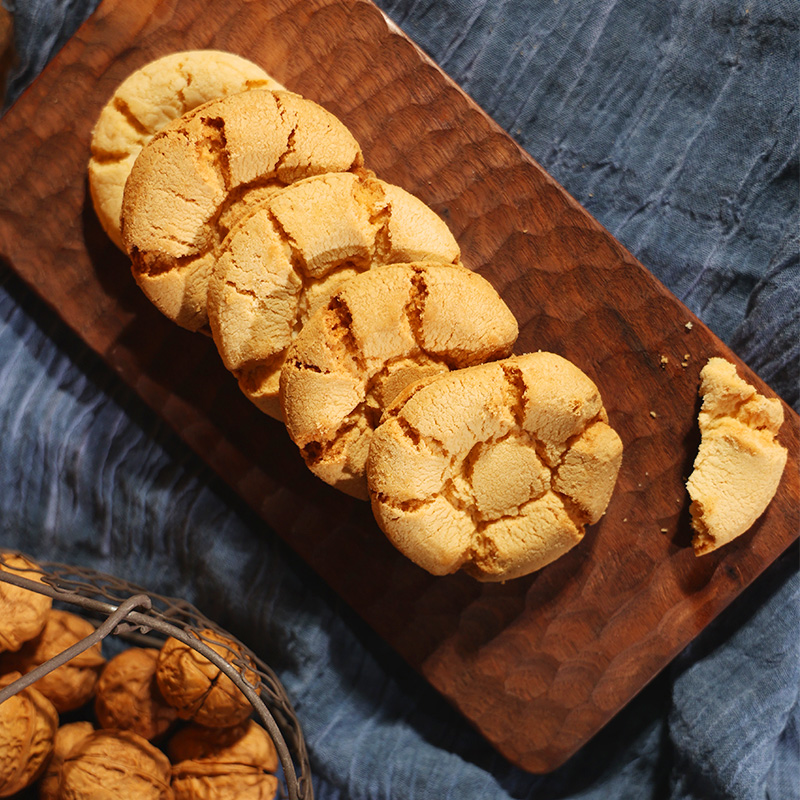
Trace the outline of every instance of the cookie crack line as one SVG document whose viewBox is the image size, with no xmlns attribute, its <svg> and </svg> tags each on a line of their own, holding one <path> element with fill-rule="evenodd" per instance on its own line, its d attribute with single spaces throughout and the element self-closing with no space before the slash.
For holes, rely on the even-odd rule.
<svg viewBox="0 0 800 800">
<path fill-rule="evenodd" d="M 134 114 L 126 102 L 119 97 L 115 97 L 113 101 L 113 106 L 125 119 L 138 134 L 149 138 L 153 133 L 146 128 Z"/>
<path fill-rule="evenodd" d="M 290 366 L 299 370 L 307 371 L 319 374 L 331 374 L 330 370 L 321 368 L 317 365 L 297 360 L 298 359 L 291 359 Z"/>
<path fill-rule="evenodd" d="M 335 320 L 333 330 L 338 333 L 340 340 L 351 357 L 355 361 L 357 369 L 361 372 L 367 371 L 363 353 L 352 330 L 353 325 L 352 314 L 345 300 L 340 292 L 333 295 L 328 304 L 329 310 L 333 313 Z"/>
<path fill-rule="evenodd" d="M 400 500 L 393 498 L 386 494 L 378 492 L 374 494 L 374 499 L 381 504 L 399 511 L 410 512 L 416 511 L 433 503 L 436 499 L 436 495 L 431 495 L 425 498 L 421 499 L 416 498 L 404 500 Z"/>
<path fill-rule="evenodd" d="M 594 417 L 587 421 L 583 429 L 569 437 L 565 440 L 563 452 L 559 456 L 552 464 L 545 458 L 542 459 L 551 469 L 554 474 L 562 467 L 572 447 L 572 445 L 592 427 L 600 422 L 607 424 L 603 416 L 603 412 L 601 409 Z"/>
<path fill-rule="evenodd" d="M 423 267 L 409 265 L 414 273 L 411 279 L 411 291 L 409 300 L 404 307 L 404 311 L 409 327 L 421 354 L 434 363 L 443 365 L 449 370 L 457 370 L 464 366 L 457 355 L 449 357 L 445 354 L 433 353 L 425 346 L 425 338 L 423 320 L 430 292 L 425 276 L 425 271 Z M 442 264 L 442 266 L 454 266 L 451 264 Z"/>
<path fill-rule="evenodd" d="M 489 522 L 480 529 L 476 531 L 472 544 L 465 554 L 464 563 L 471 564 L 479 569 L 496 564 L 497 560 L 500 556 L 500 551 L 495 540 L 486 532 L 489 526 Z M 547 546 L 547 538 L 538 531 L 534 530 L 529 530 L 526 535 L 542 545 Z M 512 517 L 505 516 L 497 519 L 514 519 L 523 515 L 522 509 L 519 515 Z M 520 507 L 521 509 L 525 506 L 536 501 L 532 500 Z"/>
<path fill-rule="evenodd" d="M 222 180 L 226 195 L 231 189 L 232 180 L 227 149 L 227 140 L 225 132 L 225 120 L 219 116 L 210 117 L 202 116 L 201 121 L 202 127 L 210 133 L 205 140 L 209 154 Z"/>
<path fill-rule="evenodd" d="M 177 87 L 176 94 L 181 104 L 185 109 L 188 104 L 186 98 L 185 91 L 185 87 Z M 190 79 L 183 71 L 181 74 L 184 79 L 187 83 L 187 89 L 189 84 Z"/>
<path fill-rule="evenodd" d="M 558 494 L 552 486 L 554 474 L 552 470 L 548 468 L 548 478 L 547 485 L 541 494 L 524 500 L 516 505 L 513 510 L 490 517 L 485 517 L 478 509 L 477 502 L 473 485 L 474 454 L 479 446 L 489 448 L 506 441 L 515 436 L 515 431 L 511 430 L 501 436 L 476 443 L 464 460 L 464 479 L 473 497 L 468 500 L 461 497 L 453 481 L 449 479 L 452 491 L 451 496 L 446 497 L 457 510 L 470 512 L 475 527 L 480 531 L 492 524 L 504 519 L 512 520 L 521 516 L 526 506 L 541 499 L 548 490 Z M 527 432 L 532 442 L 532 447 L 541 461 L 545 463 L 539 454 L 537 447 L 540 443 L 538 438 Z"/>
<path fill-rule="evenodd" d="M 274 172 L 277 174 L 281 168 L 282 169 L 290 155 L 294 154 L 295 150 L 296 135 L 297 129 L 296 121 L 291 127 L 288 135 L 284 151 L 276 163 Z M 286 109 L 279 96 L 275 94 L 275 99 L 277 108 L 282 121 L 286 122 Z"/>
<path fill-rule="evenodd" d="M 260 189 L 272 189 L 279 190 L 287 186 L 271 173 L 267 175 L 258 177 L 225 192 L 225 197 L 209 221 L 209 225 L 216 241 L 216 246 L 220 247 L 229 233 L 241 223 L 245 222 L 252 216 L 262 210 L 267 210 L 268 197 L 263 199 L 260 203 L 254 204 L 249 210 L 241 203 L 250 192 Z M 241 211 L 241 215 L 235 215 L 230 225 L 224 224 L 223 220 L 232 209 Z"/>
<path fill-rule="evenodd" d="M 401 363 L 411 360 L 417 360 L 420 356 L 424 356 L 433 365 L 449 368 L 449 365 L 437 355 L 432 355 L 424 350 L 421 346 L 410 351 L 393 356 L 384 361 L 380 370 L 371 375 L 365 385 L 365 397 L 370 397 L 373 393 L 375 389 L 390 373 L 395 364 Z"/>
<path fill-rule="evenodd" d="M 190 254 L 169 259 L 151 255 L 141 256 L 141 251 L 134 245 L 130 252 L 132 263 L 132 270 L 135 275 L 155 277 L 175 269 L 180 270 L 203 258 L 203 253 Z"/>
<path fill-rule="evenodd" d="M 507 384 L 512 390 L 514 398 L 514 404 L 512 411 L 515 422 L 518 426 L 523 427 L 525 415 L 527 388 L 522 372 L 516 365 L 506 363 L 501 365 L 502 370 Z M 531 434 L 535 441 L 539 440 Z"/>
<path fill-rule="evenodd" d="M 373 230 L 373 238 L 370 256 L 370 261 L 380 265 L 388 262 L 391 251 L 391 237 L 390 228 L 392 216 L 392 205 L 387 196 L 382 183 L 371 171 L 365 168 L 361 168 L 356 172 L 357 180 L 354 185 L 353 200 L 366 211 L 368 222 Z"/>
<path fill-rule="evenodd" d="M 298 274 L 303 282 L 311 277 L 308 274 L 308 266 L 303 256 L 301 248 L 292 235 L 287 231 L 273 211 L 268 200 L 264 204 L 263 209 L 269 221 L 274 227 L 283 243 L 289 246 L 290 252 L 290 264 L 295 273 Z"/>
<path fill-rule="evenodd" d="M 486 525 L 480 516 L 474 498 L 470 500 L 461 496 L 453 478 L 449 476 L 444 483 L 440 492 L 441 496 L 456 510 L 469 516 L 473 525 L 477 531 L 481 525 Z"/>
<path fill-rule="evenodd" d="M 340 445 L 340 439 L 350 431 L 358 427 L 358 421 L 346 420 L 337 430 L 334 435 L 323 440 L 316 439 L 307 443 L 300 448 L 301 453 L 305 461 L 311 465 L 315 465 L 325 458 Z"/>
<path fill-rule="evenodd" d="M 384 192 L 383 197 L 385 201 L 385 205 L 374 214 L 370 216 L 370 222 L 376 229 L 373 244 L 374 260 L 380 263 L 388 263 L 392 250 L 391 223 L 392 219 L 393 209 L 391 202 L 386 199 Z"/>
<path fill-rule="evenodd" d="M 567 495 L 551 487 L 551 491 L 558 497 L 561 502 L 565 512 L 568 516 L 573 524 L 581 531 L 589 524 L 589 520 L 586 514 L 576 502 Z"/>
<path fill-rule="evenodd" d="M 463 554 L 462 566 L 469 563 L 479 570 L 486 565 L 490 566 L 496 562 L 499 556 L 499 551 L 495 542 L 488 536 L 484 533 L 476 530 L 470 545 Z"/>
<path fill-rule="evenodd" d="M 117 164 L 130 157 L 131 153 L 128 151 L 102 150 L 98 148 L 91 153 L 91 158 L 95 165 Z"/>
<path fill-rule="evenodd" d="M 439 454 L 450 459 L 451 455 L 443 443 L 429 435 L 424 437 L 408 420 L 401 416 L 397 416 L 396 419 L 399 426 L 415 447 L 419 448 L 423 443 L 430 449 L 435 451 L 438 450 Z"/>
<path fill-rule="evenodd" d="M 224 281 L 226 286 L 241 296 L 250 298 L 254 300 L 259 300 L 258 294 L 254 289 L 241 287 L 233 281 L 228 279 Z"/>
<path fill-rule="evenodd" d="M 380 219 L 373 246 L 376 261 L 380 263 L 385 263 L 389 261 L 392 250 L 391 224 L 392 214 L 392 208 L 391 203 L 387 203 L 386 208 L 380 213 L 376 219 Z"/>
<path fill-rule="evenodd" d="M 366 419 L 367 427 L 364 433 L 368 435 L 372 434 L 379 423 L 369 415 L 367 400 L 365 399 L 356 405 L 334 431 L 324 430 L 318 431 L 320 438 L 301 446 L 301 452 L 309 445 L 319 446 L 319 451 L 315 450 L 315 462 L 337 451 L 341 445 L 341 440 L 351 431 L 359 427 L 359 422 Z M 293 361 L 292 366 L 298 369 L 305 369 L 313 373 L 330 375 L 331 371 L 312 365 Z"/>
<path fill-rule="evenodd" d="M 255 288 L 242 287 L 234 281 L 230 279 L 226 279 L 223 284 L 241 297 L 246 297 L 256 302 L 252 304 L 258 308 L 263 309 L 264 305 L 264 299 Z M 311 365 L 303 365 L 298 363 L 298 366 L 306 367 Z"/>
<path fill-rule="evenodd" d="M 159 194 L 169 198 L 176 197 L 188 205 L 199 205 L 201 201 L 197 198 L 176 190 L 175 191 L 160 189 L 156 190 Z M 153 222 L 152 221 L 151 226 L 152 229 L 161 233 L 165 233 L 167 229 L 165 227 L 163 223 Z M 176 237 L 171 237 L 176 241 L 181 241 Z"/>
<path fill-rule="evenodd" d="M 425 353 L 424 342 L 424 337 L 422 319 L 429 294 L 428 288 L 424 273 L 421 269 L 412 267 L 413 273 L 411 280 L 411 290 L 409 300 L 404 309 L 405 315 L 412 333 L 420 349 Z"/>
</svg>

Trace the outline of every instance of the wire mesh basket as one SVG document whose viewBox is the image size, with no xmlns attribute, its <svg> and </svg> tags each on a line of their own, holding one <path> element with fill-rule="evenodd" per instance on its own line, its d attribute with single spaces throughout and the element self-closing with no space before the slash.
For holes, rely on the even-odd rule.
<svg viewBox="0 0 800 800">
<path fill-rule="evenodd" d="M 23 552 L 0 552 L 0 576 L 0 580 L 51 597 L 56 603 L 80 607 L 80 614 L 96 626 L 94 632 L 0 690 L 0 704 L 40 678 L 111 635 L 144 645 L 174 637 L 204 656 L 229 677 L 249 700 L 256 716 L 272 739 L 279 758 L 279 795 L 287 800 L 314 800 L 307 751 L 299 722 L 283 687 L 273 670 L 240 642 L 186 601 L 153 593 L 128 581 L 87 568 L 46 561 L 36 561 Z M 20 556 L 36 564 L 30 570 L 5 561 L 12 556 Z"/>
</svg>

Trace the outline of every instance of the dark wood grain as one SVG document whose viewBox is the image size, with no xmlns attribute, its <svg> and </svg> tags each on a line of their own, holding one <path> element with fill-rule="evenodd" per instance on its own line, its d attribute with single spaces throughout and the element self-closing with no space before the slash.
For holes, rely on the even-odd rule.
<svg viewBox="0 0 800 800">
<path fill-rule="evenodd" d="M 13 19 L 10 13 L 0 4 L 0 103 L 2 103 L 5 97 L 7 76 L 13 62 L 14 56 L 14 47 L 13 36 L 14 32 Z"/>
<path fill-rule="evenodd" d="M 685 480 L 697 448 L 698 370 L 712 354 L 727 357 L 766 395 L 774 394 L 368 2 L 360 0 L 279 0 L 217 4 L 211 17 L 203 0 L 107 0 L 0 124 L 0 255 L 349 603 L 480 730 L 509 760 L 534 773 L 552 770 L 591 737 L 798 536 L 798 418 L 789 408 L 781 437 L 791 457 L 776 499 L 750 532 L 717 553 L 698 559 L 691 553 Z M 468 263 L 496 285 L 521 323 L 517 352 L 550 349 L 575 361 L 597 382 L 626 448 L 623 465 L 610 509 L 577 549 L 537 574 L 501 585 L 481 585 L 462 575 L 434 579 L 394 552 L 377 529 L 367 506 L 335 492 L 307 472 L 281 425 L 259 414 L 240 394 L 208 339 L 179 330 L 150 307 L 133 283 L 126 261 L 103 236 L 88 201 L 85 176 L 92 124 L 116 85 L 134 69 L 167 52 L 211 46 L 236 52 L 257 61 L 288 87 L 322 103 L 351 127 L 376 173 L 419 195 L 449 221 Z"/>
</svg>

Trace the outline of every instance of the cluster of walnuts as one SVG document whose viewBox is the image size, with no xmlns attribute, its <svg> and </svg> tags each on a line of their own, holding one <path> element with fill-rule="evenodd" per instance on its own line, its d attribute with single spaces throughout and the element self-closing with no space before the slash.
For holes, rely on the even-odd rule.
<svg viewBox="0 0 800 800">
<path fill-rule="evenodd" d="M 160 648 L 131 647 L 106 661 L 98 643 L 0 704 L 0 797 L 9 797 L 35 784 L 42 800 L 210 800 L 240 796 L 255 800 L 273 800 L 278 789 L 276 748 L 266 731 L 251 719 L 252 706 L 228 676 L 190 646 L 172 637 Z M 92 624 L 76 614 L 52 608 L 52 600 L 47 596 L 0 581 L 0 689 L 92 633 Z M 204 642 L 222 656 L 247 660 L 236 643 L 212 631 L 202 631 Z M 37 566 L 22 556 L 2 553 L 1 569 L 35 580 Z M 256 674 L 245 668 L 243 676 L 255 684 Z M 60 715 L 82 719 L 61 724 Z"/>
</svg>

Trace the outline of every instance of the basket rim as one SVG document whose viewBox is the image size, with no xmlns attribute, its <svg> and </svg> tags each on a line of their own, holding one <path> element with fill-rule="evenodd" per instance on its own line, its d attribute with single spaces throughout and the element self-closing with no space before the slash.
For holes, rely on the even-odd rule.
<svg viewBox="0 0 800 800">
<path fill-rule="evenodd" d="M 155 632 L 162 636 L 175 638 L 207 658 L 234 683 L 247 698 L 273 742 L 277 751 L 289 800 L 314 800 L 308 755 L 300 724 L 283 685 L 275 672 L 246 645 L 186 600 L 152 592 L 136 584 L 93 568 L 37 559 L 22 551 L 2 549 L 0 553 L 0 581 L 41 594 L 105 617 L 92 633 L 0 690 L 0 704 L 37 680 L 109 636 L 123 636 L 137 631 L 143 634 Z M 24 567 L 7 563 L 9 556 L 25 559 L 32 566 Z M 225 648 L 233 657 L 227 658 L 211 648 L 211 644 Z M 245 677 L 244 670 L 257 676 L 255 684 Z M 128 595 L 117 600 L 116 593 Z M 110 593 L 109 586 L 116 590 L 115 594 Z M 215 635 L 225 639 L 220 642 Z"/>
</svg>

